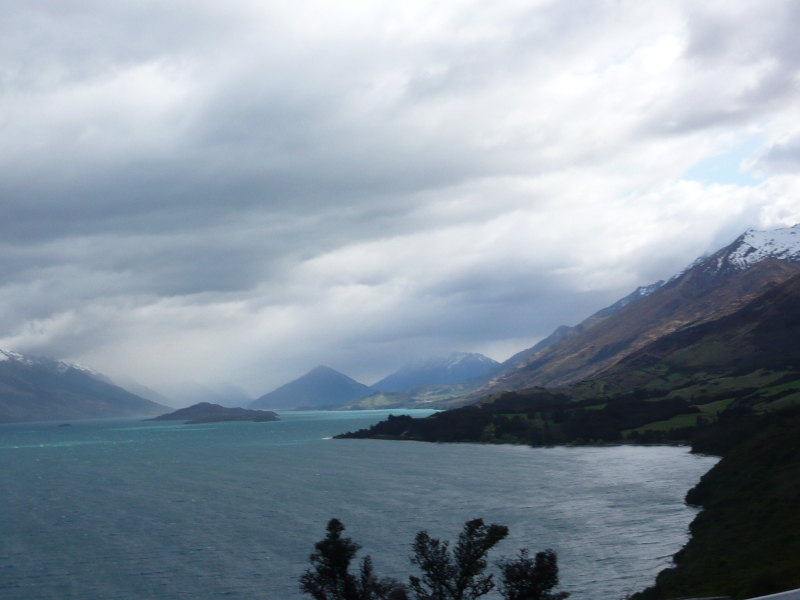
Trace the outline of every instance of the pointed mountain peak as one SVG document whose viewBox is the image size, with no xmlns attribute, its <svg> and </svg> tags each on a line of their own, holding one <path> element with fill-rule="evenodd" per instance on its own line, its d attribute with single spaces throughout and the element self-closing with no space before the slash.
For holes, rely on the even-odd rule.
<svg viewBox="0 0 800 600">
<path fill-rule="evenodd" d="M 355 399 L 367 396 L 375 393 L 373 389 L 327 366 L 319 365 L 304 375 L 264 395 L 252 402 L 250 408 L 275 408 L 279 409 L 335 407 Z"/>
<path fill-rule="evenodd" d="M 306 376 L 311 375 L 318 375 L 322 374 L 329 375 L 333 374 L 336 375 L 343 375 L 343 374 L 331 368 L 324 365 L 319 365 L 314 368 L 306 374 Z"/>
<path fill-rule="evenodd" d="M 479 363 L 483 363 L 493 365 L 498 364 L 496 361 L 479 353 L 453 352 L 443 360 L 447 365 L 454 366 L 469 361 Z M 431 359 L 435 361 L 443 359 Z"/>
<path fill-rule="evenodd" d="M 706 285 L 748 270 L 766 259 L 776 259 L 792 263 L 800 263 L 800 223 L 791 227 L 765 230 L 748 229 L 727 246 L 706 257 L 700 257 L 668 281 L 668 285 L 675 285 L 680 281 L 693 280 L 700 285 Z"/>
<path fill-rule="evenodd" d="M 727 258 L 732 263 L 743 269 L 745 269 L 766 258 L 776 258 L 800 263 L 800 223 L 791 227 L 765 231 L 749 229 L 732 244 L 732 250 Z"/>
</svg>

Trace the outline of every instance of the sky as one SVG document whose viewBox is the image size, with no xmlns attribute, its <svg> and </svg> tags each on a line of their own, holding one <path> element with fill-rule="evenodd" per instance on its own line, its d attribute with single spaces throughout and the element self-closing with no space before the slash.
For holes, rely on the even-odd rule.
<svg viewBox="0 0 800 600">
<path fill-rule="evenodd" d="M 324 363 L 369 385 L 409 361 L 461 351 L 480 352 L 501 361 L 563 325 L 575 324 L 638 287 L 671 276 L 699 256 L 728 244 L 747 228 L 769 229 L 800 223 L 800 4 L 792 0 L 594 0 L 280 1 L 270 0 L 8 0 L 0 5 L 0 348 L 72 361 L 161 390 L 179 382 L 232 383 L 256 397 Z"/>
</svg>

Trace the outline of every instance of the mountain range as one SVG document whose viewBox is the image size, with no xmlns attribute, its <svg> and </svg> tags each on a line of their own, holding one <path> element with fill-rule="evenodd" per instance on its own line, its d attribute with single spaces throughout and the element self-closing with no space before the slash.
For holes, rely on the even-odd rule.
<svg viewBox="0 0 800 600">
<path fill-rule="evenodd" d="M 561 388 L 530 387 L 483 396 L 477 403 L 439 413 L 430 418 L 387 421 L 372 430 L 352 437 L 400 437 L 433 441 L 522 441 L 536 445 L 594 440 L 615 441 L 635 439 L 645 431 L 681 430 L 695 425 L 698 418 L 713 418 L 724 409 L 734 406 L 767 413 L 800 402 L 800 346 L 796 342 L 800 333 L 800 273 L 784 281 L 770 286 L 736 310 L 668 333 L 648 343 L 593 377 Z M 516 423 L 507 423 L 509 415 L 517 415 Z M 687 435 L 684 430 L 674 435 Z"/>
<path fill-rule="evenodd" d="M 587 379 L 616 363 L 654 340 L 688 325 L 695 325 L 734 312 L 770 285 L 785 281 L 800 272 L 800 226 L 766 232 L 748 230 L 729 245 L 706 258 L 698 260 L 667 282 L 641 288 L 630 297 L 597 313 L 563 334 L 546 347 L 533 351 L 520 353 L 503 363 L 499 374 L 466 396 L 465 400 L 476 399 L 489 393 L 535 386 L 548 387 L 562 387 Z"/>
<path fill-rule="evenodd" d="M 374 408 L 406 401 L 409 397 L 407 390 L 426 389 L 458 384 L 471 378 L 485 374 L 498 365 L 497 361 L 480 354 L 457 352 L 443 358 L 434 357 L 407 364 L 371 386 L 367 386 L 329 367 L 319 366 L 308 373 L 262 396 L 251 403 L 250 407 L 256 409 L 270 408 L 287 409 L 353 409 Z"/>
<path fill-rule="evenodd" d="M 594 377 L 656 339 L 685 327 L 702 323 L 734 312 L 769 286 L 783 282 L 800 272 L 800 225 L 789 228 L 766 231 L 748 230 L 727 246 L 709 256 L 700 258 L 670 279 L 639 288 L 624 298 L 592 315 L 576 326 L 562 326 L 531 348 L 521 351 L 480 377 L 455 385 L 416 389 L 410 394 L 386 397 L 382 407 L 423 407 L 446 408 L 470 404 L 487 395 L 533 387 L 563 387 Z"/>
<path fill-rule="evenodd" d="M 652 342 L 682 328 L 713 320 L 736 311 L 768 287 L 785 281 L 800 272 L 800 225 L 789 228 L 766 231 L 748 230 L 727 246 L 709 256 L 699 258 L 669 280 L 642 286 L 613 304 L 596 312 L 575 326 L 561 326 L 540 342 L 500 363 L 479 355 L 456 353 L 447 358 L 424 361 L 407 365 L 373 385 L 374 393 L 362 389 L 348 401 L 339 404 L 339 409 L 412 408 L 449 408 L 471 404 L 488 395 L 534 387 L 564 387 L 596 376 Z"/>
<path fill-rule="evenodd" d="M 253 401 L 239 388 L 228 384 L 212 387 L 194 383 L 185 383 L 171 387 L 169 398 L 132 380 L 124 381 L 124 387 L 118 386 L 104 375 L 87 368 L 43 357 L 33 357 L 10 351 L 0 351 L 0 423 L 38 421 L 147 416 L 159 415 L 169 411 L 168 405 L 219 404 L 230 407 L 249 405 L 254 409 L 272 408 L 287 409 L 322 409 L 341 408 L 366 397 L 382 398 L 384 393 L 325 366 L 319 366 L 303 376 Z M 446 358 L 433 358 L 407 365 L 378 383 L 382 386 L 403 389 L 433 383 L 456 383 L 463 379 L 485 372 L 495 366 L 496 362 L 480 354 L 455 353 Z"/>
<path fill-rule="evenodd" d="M 767 289 L 800 273 L 800 225 L 790 228 L 766 231 L 749 230 L 712 255 L 698 259 L 671 279 L 644 286 L 574 326 L 562 326 L 532 347 L 522 351 L 501 363 L 476 353 L 455 353 L 447 357 L 427 359 L 408 364 L 369 387 L 323 365 L 253 401 L 241 390 L 232 386 L 214 389 L 198 384 L 181 386 L 179 393 L 165 396 L 135 383 L 121 388 L 97 373 L 75 365 L 3 351 L 0 359 L 0 422 L 68 419 L 160 414 L 166 410 L 164 404 L 186 405 L 202 401 L 258 409 L 336 408 L 343 409 L 378 408 L 453 407 L 473 403 L 484 397 L 534 387 L 563 387 L 600 376 L 649 344 L 671 333 L 730 315 Z"/>
</svg>

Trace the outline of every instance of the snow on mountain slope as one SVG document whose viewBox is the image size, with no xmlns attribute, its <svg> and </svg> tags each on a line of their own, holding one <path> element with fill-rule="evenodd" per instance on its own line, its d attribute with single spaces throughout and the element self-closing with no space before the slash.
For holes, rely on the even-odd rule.
<svg viewBox="0 0 800 600">
<path fill-rule="evenodd" d="M 0 350 L 0 423 L 39 421 L 150 416 L 164 412 L 166 407 L 135 395 L 113 384 L 101 374 L 89 368 L 59 361 L 50 358 L 30 356 L 8 350 Z"/>
<path fill-rule="evenodd" d="M 707 257 L 699 258 L 677 275 L 669 280 L 668 285 L 672 284 L 682 277 L 689 276 L 699 281 L 712 282 L 746 271 L 762 261 L 772 258 L 792 263 L 800 263 L 800 223 L 790 228 L 784 228 L 767 231 L 749 229 L 730 244 Z"/>
<path fill-rule="evenodd" d="M 497 364 L 497 361 L 478 353 L 453 352 L 453 353 L 444 359 L 441 364 L 447 369 L 451 369 L 469 364 L 478 364 L 483 366 L 489 368 Z"/>
<path fill-rule="evenodd" d="M 102 374 L 88 367 L 75 363 L 68 363 L 45 357 L 32 356 L 24 355 L 18 352 L 0 349 L 0 362 L 7 361 L 15 361 L 27 366 L 32 366 L 37 365 L 58 373 L 64 373 L 71 369 L 83 372 L 93 378 L 110 384 L 110 380 Z"/>
<path fill-rule="evenodd" d="M 5 350 L 0 350 L 0 362 L 7 361 L 16 361 L 29 366 L 35 364 L 33 360 L 17 352 Z"/>
<path fill-rule="evenodd" d="M 748 268 L 766 258 L 776 258 L 793 262 L 800 262 L 800 223 L 790 228 L 785 228 L 768 231 L 748 230 L 734 242 L 735 246 L 727 257 L 728 261 L 743 270 Z"/>
</svg>

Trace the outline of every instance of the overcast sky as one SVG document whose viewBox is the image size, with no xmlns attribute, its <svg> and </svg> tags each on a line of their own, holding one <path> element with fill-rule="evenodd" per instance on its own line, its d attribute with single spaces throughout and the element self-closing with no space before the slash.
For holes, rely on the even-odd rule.
<svg viewBox="0 0 800 600">
<path fill-rule="evenodd" d="M 114 377 L 130 377 L 158 389 L 172 381 L 231 382 L 258 396 L 322 363 L 370 384 L 411 359 L 471 350 L 502 360 L 565 324 L 572 325 L 641 285 L 669 277 L 698 256 L 727 244 L 748 227 L 771 228 L 800 223 L 800 4 L 794 0 L 644 0 L 284 1 L 265 0 L 8 0 L 0 4 L 0 348 L 81 362 Z"/>
</svg>

